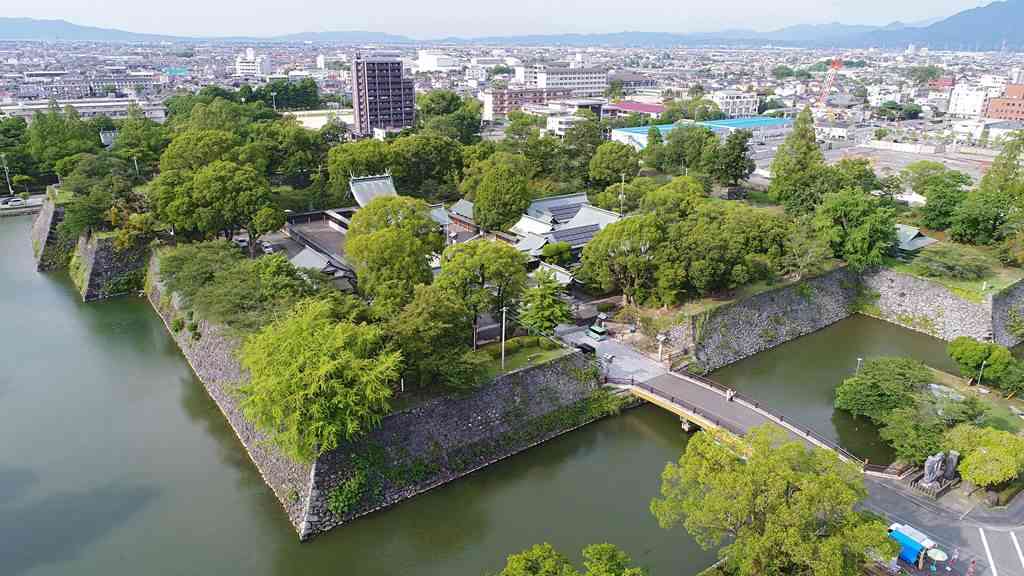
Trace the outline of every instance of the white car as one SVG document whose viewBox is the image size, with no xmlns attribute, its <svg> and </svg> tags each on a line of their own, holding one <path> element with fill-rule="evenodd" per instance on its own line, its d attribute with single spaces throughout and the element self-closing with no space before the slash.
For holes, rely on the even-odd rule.
<svg viewBox="0 0 1024 576">
<path fill-rule="evenodd" d="M 26 201 L 21 198 L 12 198 L 6 201 L 6 206 L 10 208 L 22 207 L 26 205 Z"/>
</svg>

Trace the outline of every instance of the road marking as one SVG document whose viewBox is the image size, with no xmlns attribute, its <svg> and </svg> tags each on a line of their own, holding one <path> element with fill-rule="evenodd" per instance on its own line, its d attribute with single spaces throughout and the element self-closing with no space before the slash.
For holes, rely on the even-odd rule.
<svg viewBox="0 0 1024 576">
<path fill-rule="evenodd" d="M 1019 559 L 1024 568 L 1024 553 L 1022 553 L 1022 550 L 1018 540 L 1014 532 L 1010 531 L 1010 535 L 1015 548 Z"/>
<path fill-rule="evenodd" d="M 978 529 L 980 534 L 982 543 L 987 557 L 992 576 L 998 576 L 998 572 L 993 559 L 991 552 L 984 530 L 980 527 Z"/>
</svg>

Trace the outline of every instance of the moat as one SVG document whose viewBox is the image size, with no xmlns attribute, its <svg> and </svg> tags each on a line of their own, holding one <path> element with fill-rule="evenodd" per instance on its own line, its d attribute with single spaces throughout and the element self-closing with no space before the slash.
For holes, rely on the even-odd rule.
<svg viewBox="0 0 1024 576">
<path fill-rule="evenodd" d="M 714 551 L 703 552 L 683 530 L 662 531 L 647 509 L 665 461 L 677 459 L 688 439 L 673 416 L 654 407 L 642 407 L 596 423 L 397 506 L 359 520 L 301 545 L 279 506 L 147 302 L 133 297 L 84 305 L 65 274 L 36 274 L 27 233 L 32 220 L 27 217 L 0 221 L 0 348 L 6 361 L 0 385 L 0 552 L 5 575 L 214 574 L 278 575 L 332 573 L 368 575 L 486 574 L 500 569 L 506 555 L 545 540 L 574 555 L 586 544 L 606 541 L 618 544 L 653 574 L 695 574 L 714 560 Z M 911 355 L 938 367 L 948 367 L 942 342 L 874 320 L 857 317 L 715 372 L 713 376 L 878 463 L 890 457 L 871 427 L 832 411 L 832 387 L 855 369 L 858 356 Z"/>
</svg>

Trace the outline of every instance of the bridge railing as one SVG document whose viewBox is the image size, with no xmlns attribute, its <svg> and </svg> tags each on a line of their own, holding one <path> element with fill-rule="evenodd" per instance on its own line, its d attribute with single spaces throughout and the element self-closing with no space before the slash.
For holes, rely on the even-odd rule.
<svg viewBox="0 0 1024 576">
<path fill-rule="evenodd" d="M 631 385 L 646 392 L 664 399 L 682 408 L 693 415 L 704 419 L 712 423 L 716 426 L 724 429 L 738 436 L 743 436 L 745 432 L 740 425 L 722 419 L 717 415 L 704 410 L 678 397 L 656 389 L 646 384 L 640 383 L 634 383 Z"/>
<path fill-rule="evenodd" d="M 694 381 L 740 404 L 745 406 L 815 444 L 834 451 L 842 458 L 857 464 L 867 471 L 868 466 L 875 467 L 875 465 L 870 465 L 863 459 L 851 453 L 834 442 L 818 434 L 809 428 L 791 420 L 787 420 L 784 415 L 774 413 L 760 405 L 757 401 L 706 377 L 687 372 L 682 374 L 673 372 L 677 376 Z"/>
</svg>

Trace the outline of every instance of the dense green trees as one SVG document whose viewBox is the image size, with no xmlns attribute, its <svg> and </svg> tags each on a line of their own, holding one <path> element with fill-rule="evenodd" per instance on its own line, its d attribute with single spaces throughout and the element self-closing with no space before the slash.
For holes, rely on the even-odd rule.
<svg viewBox="0 0 1024 576">
<path fill-rule="evenodd" d="M 623 179 L 631 179 L 636 176 L 639 170 L 639 157 L 633 147 L 622 143 L 610 141 L 604 143 L 597 147 L 595 152 L 589 163 L 589 177 L 591 182 L 598 187 L 606 187 Z"/>
<path fill-rule="evenodd" d="M 962 457 L 958 469 L 964 479 L 975 486 L 991 486 L 1001 484 L 1017 477 L 1024 468 L 1024 440 L 1015 434 L 991 428 L 984 428 L 962 423 L 946 433 L 945 447 L 958 451 Z"/>
<path fill-rule="evenodd" d="M 477 224 L 486 230 L 502 230 L 515 223 L 530 204 L 531 198 L 527 177 L 515 170 L 512 166 L 504 164 L 490 166 L 482 177 L 475 194 L 474 218 Z"/>
<path fill-rule="evenodd" d="M 868 417 L 877 423 L 882 422 L 889 413 L 895 409 L 910 407 L 916 405 L 915 394 L 930 382 L 932 378 L 930 371 L 920 362 L 906 358 L 885 357 L 869 359 L 858 373 L 842 382 L 837 388 L 835 394 L 835 406 L 856 415 Z"/>
<path fill-rule="evenodd" d="M 250 373 L 250 381 L 240 388 L 242 409 L 246 417 L 288 455 L 305 463 L 338 446 L 339 442 L 356 438 L 375 426 L 389 409 L 388 399 L 392 396 L 391 386 L 400 376 L 402 364 L 402 354 L 385 348 L 383 330 L 377 326 L 336 321 L 332 304 L 324 300 L 310 300 L 299 303 L 281 318 L 246 340 L 240 352 L 241 363 Z"/>
<path fill-rule="evenodd" d="M 817 208 L 813 224 L 820 235 L 828 240 L 835 255 L 843 259 L 855 270 L 880 265 L 896 241 L 895 211 L 881 200 L 858 189 L 848 188 L 835 193 L 826 194 Z"/>
<path fill-rule="evenodd" d="M 734 186 L 751 175 L 755 168 L 755 162 L 749 155 L 749 142 L 752 137 L 752 132 L 745 130 L 739 130 L 729 134 L 723 146 L 719 150 L 713 173 L 716 179 L 724 184 Z"/>
<path fill-rule="evenodd" d="M 335 190 L 347 193 L 350 177 L 358 177 L 385 173 L 389 168 L 391 160 L 390 147 L 386 142 L 373 139 L 367 139 L 332 147 L 328 153 L 328 169 L 330 176 L 330 181 Z"/>
<path fill-rule="evenodd" d="M 624 213 L 630 213 L 640 208 L 641 203 L 648 195 L 660 186 L 658 179 L 647 177 L 639 177 L 628 181 L 624 184 L 611 184 L 602 191 L 592 196 L 590 201 L 595 205 L 604 209 Z"/>
<path fill-rule="evenodd" d="M 962 336 L 953 340 L 947 347 L 947 353 L 957 364 L 963 376 L 972 379 L 984 379 L 999 382 L 1002 377 L 1010 371 L 1010 366 L 1016 362 L 1012 354 L 1007 348 L 991 342 L 979 341 L 966 336 Z"/>
<path fill-rule="evenodd" d="M 854 509 L 867 495 L 860 470 L 825 450 L 808 451 L 800 441 L 785 441 L 785 433 L 769 425 L 751 430 L 738 448 L 746 458 L 740 458 L 732 444 L 704 431 L 693 436 L 678 463 L 668 463 L 662 475 L 661 497 L 653 500 L 650 508 L 664 529 L 682 524 L 703 548 L 718 547 L 726 572 L 738 576 L 805 574 L 817 576 L 860 575 L 864 564 L 876 555 L 886 558 L 895 553 L 895 544 L 889 540 L 884 523 L 868 519 Z"/>
</svg>

